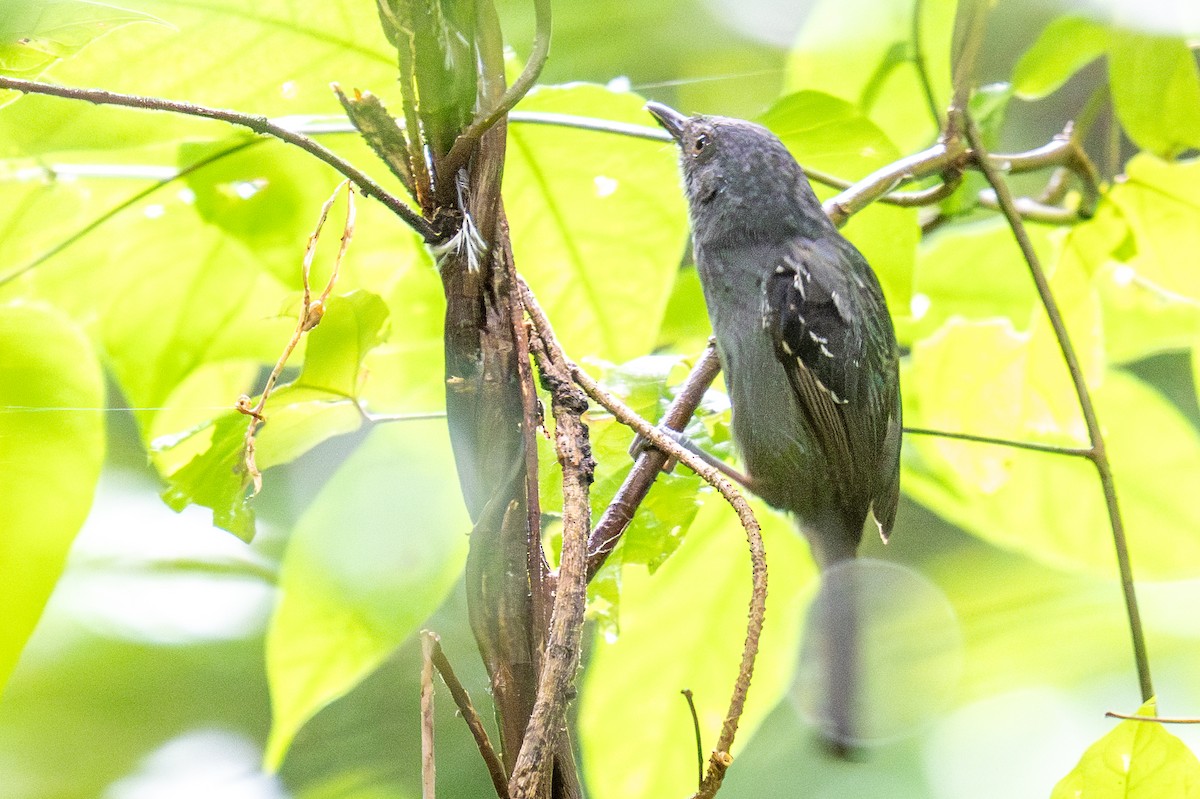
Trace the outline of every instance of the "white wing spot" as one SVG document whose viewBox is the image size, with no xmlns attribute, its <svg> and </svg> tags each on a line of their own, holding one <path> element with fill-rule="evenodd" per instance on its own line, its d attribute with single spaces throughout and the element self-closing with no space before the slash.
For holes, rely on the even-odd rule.
<svg viewBox="0 0 1200 799">
<path fill-rule="evenodd" d="M 827 348 L 823 342 L 819 346 L 820 353 L 824 356 L 830 358 L 834 358 L 833 354 Z"/>
</svg>

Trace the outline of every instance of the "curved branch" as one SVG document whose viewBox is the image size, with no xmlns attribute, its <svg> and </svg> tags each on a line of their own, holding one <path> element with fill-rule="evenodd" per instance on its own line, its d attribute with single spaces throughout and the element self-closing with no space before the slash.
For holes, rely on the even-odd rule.
<svg viewBox="0 0 1200 799">
<path fill-rule="evenodd" d="M 1143 701 L 1148 701 L 1154 694 L 1148 658 L 1122 516 L 1120 512 L 1112 471 L 1100 425 L 1084 375 L 1056 300 L 1024 225 L 1009 188 L 988 157 L 978 130 L 971 118 L 964 113 L 965 133 L 976 155 L 976 162 L 996 194 L 996 198 L 1022 252 L 1056 338 L 1075 390 L 1091 443 L 1090 458 L 1096 467 L 1105 499 L 1113 537 Z"/>
<path fill-rule="evenodd" d="M 677 459 L 716 489 L 734 509 L 745 531 L 751 555 L 753 588 L 749 606 L 747 630 L 741 661 L 729 707 L 703 783 L 697 797 L 712 797 L 716 792 L 732 759 L 729 754 L 745 704 L 758 651 L 766 609 L 767 585 L 767 565 L 760 527 L 746 499 L 723 474 L 691 451 L 683 447 L 640 416 L 622 401 L 604 390 L 588 373 L 563 356 L 574 380 L 588 396 L 604 407 L 617 419 L 633 429 L 668 457 Z M 546 317 L 527 285 L 522 284 L 522 292 L 530 318 L 540 335 L 547 335 L 549 329 Z"/>
<path fill-rule="evenodd" d="M 572 379 L 571 370 L 543 312 L 535 304 L 525 283 L 518 284 L 522 302 L 531 319 L 535 318 L 536 334 L 529 336 L 530 349 L 537 360 L 544 383 L 550 391 L 555 422 L 555 445 L 562 472 L 563 526 L 562 552 L 549 628 L 538 681 L 537 695 L 509 784 L 510 796 L 523 799 L 546 796 L 555 759 L 552 752 L 563 734 L 570 688 L 579 664 L 586 599 L 587 536 L 590 525 L 589 487 L 593 479 L 594 467 L 587 428 L 581 419 L 589 403 Z"/>
<path fill-rule="evenodd" d="M 1200 724 L 1200 718 L 1190 717 L 1174 717 L 1146 716 L 1134 714 L 1125 714 L 1113 711 L 1107 711 L 1104 716 L 1111 718 L 1115 718 L 1133 721 L 1146 722 L 1155 722 L 1165 724 Z"/>
<path fill-rule="evenodd" d="M 169 112 L 189 116 L 211 119 L 247 128 L 258 134 L 270 136 L 302 149 L 330 166 L 353 183 L 365 197 L 375 197 L 430 243 L 439 237 L 427 221 L 398 198 L 388 192 L 367 175 L 339 156 L 312 139 L 270 120 L 266 117 L 159 98 L 125 94 L 96 89 L 83 89 L 40 82 L 0 76 L 0 89 L 8 89 L 27 94 L 37 94 L 84 101 L 99 105 L 107 105 Z"/>
<path fill-rule="evenodd" d="M 853 215 L 871 203 L 885 196 L 904 183 L 937 173 L 951 175 L 961 169 L 967 154 L 966 146 L 958 139 L 943 143 L 939 143 L 925 150 L 894 162 L 870 174 L 823 204 L 823 209 L 834 224 L 840 227 Z M 955 180 L 948 176 L 943 182 L 951 183 Z"/>
</svg>

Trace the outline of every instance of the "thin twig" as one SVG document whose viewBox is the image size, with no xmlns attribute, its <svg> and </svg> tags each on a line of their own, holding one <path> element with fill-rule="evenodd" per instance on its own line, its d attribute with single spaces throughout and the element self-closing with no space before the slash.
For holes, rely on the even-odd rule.
<svg viewBox="0 0 1200 799">
<path fill-rule="evenodd" d="M 698 790 L 702 786 L 704 777 L 704 768 L 703 745 L 701 731 L 698 716 L 693 698 L 693 692 L 689 689 L 682 689 L 680 693 L 683 695 L 687 704 L 693 724 L 696 750 L 697 764 L 697 786 Z"/>
<path fill-rule="evenodd" d="M 501 241 L 505 242 L 502 258 L 507 288 L 511 294 L 510 311 L 517 351 L 516 364 L 522 402 L 523 426 L 522 430 L 525 452 L 525 485 L 528 523 L 527 564 L 530 592 L 531 638 L 534 642 L 532 656 L 541 661 L 550 624 L 550 589 L 547 564 L 541 538 L 542 524 L 537 435 L 544 422 L 530 363 L 530 335 L 524 319 L 522 299 L 510 245 L 511 238 L 506 217 L 500 220 Z"/>
<path fill-rule="evenodd" d="M 1134 714 L 1125 714 L 1113 711 L 1107 711 L 1105 717 L 1144 722 L 1154 722 L 1166 724 L 1200 724 L 1200 718 L 1186 717 L 1174 717 L 1146 716 Z"/>
<path fill-rule="evenodd" d="M 535 320 L 536 334 L 529 337 L 529 345 L 538 363 L 544 385 L 550 392 L 555 423 L 555 445 L 562 472 L 563 542 L 548 636 L 539 677 L 536 699 L 510 781 L 509 790 L 514 799 L 540 798 L 550 779 L 555 759 L 553 754 L 564 731 L 569 691 L 579 664 L 586 602 L 586 572 L 587 538 L 590 527 L 589 487 L 593 480 L 595 464 L 582 414 L 588 410 L 587 399 L 573 381 L 570 367 L 542 310 L 537 306 L 528 287 L 520 283 L 521 297 L 527 313 Z"/>
<path fill-rule="evenodd" d="M 621 400 L 605 390 L 579 366 L 567 360 L 567 365 L 573 378 L 591 398 L 607 409 L 617 420 L 630 427 L 667 456 L 678 460 L 715 488 L 734 509 L 746 533 L 752 561 L 752 592 L 749 606 L 747 632 L 738 674 L 729 707 L 703 783 L 697 797 L 712 797 L 716 792 L 732 759 L 729 754 L 746 701 L 765 617 L 767 590 L 767 564 L 759 525 L 746 499 L 720 471 L 664 434 L 652 424 L 641 417 Z M 539 334 L 549 322 L 527 286 L 521 285 L 527 311 Z"/>
<path fill-rule="evenodd" d="M 425 634 L 421 639 L 422 657 L 420 702 L 421 710 L 422 791 L 422 799 L 435 799 L 435 790 L 436 772 L 434 742 L 434 704 L 432 651 L 436 641 Z"/>
<path fill-rule="evenodd" d="M 835 225 L 841 226 L 853 215 L 871 203 L 891 193 L 902 184 L 934 174 L 940 173 L 944 175 L 944 182 L 948 184 L 955 183 L 954 173 L 966 159 L 966 146 L 958 139 L 953 139 L 945 143 L 939 143 L 925 150 L 894 162 L 872 173 L 824 203 L 822 208 Z"/>
<path fill-rule="evenodd" d="M 1045 453 L 1091 458 L 1092 449 L 1088 448 L 1076 448 L 998 438 L 964 433 L 949 432 L 931 429 L 911 427 L 905 426 L 902 431 L 906 435 L 920 435 L 995 445 Z"/>
<path fill-rule="evenodd" d="M 431 641 L 431 660 L 449 689 L 459 711 L 471 732 L 489 773 L 499 799 L 508 799 L 507 776 L 502 762 L 492 744 L 481 719 L 441 647 L 439 637 L 431 631 L 425 629 L 422 633 L 422 638 Z"/>
<path fill-rule="evenodd" d="M 534 0 L 535 14 L 535 32 L 532 52 L 522 72 L 504 94 L 495 106 L 480 114 L 459 134 L 450 150 L 439 165 L 440 180 L 454 180 L 458 170 L 466 163 L 476 144 L 486 131 L 510 111 L 528 92 L 536 82 L 548 58 L 551 38 L 552 17 L 551 10 L 551 0 Z"/>
<path fill-rule="evenodd" d="M 935 126 L 939 131 L 943 129 L 945 123 L 942 115 L 942 111 L 935 97 L 924 54 L 922 43 L 921 27 L 923 7 L 923 0 L 914 0 L 911 18 L 911 35 L 913 50 L 913 60 L 919 79 L 927 106 Z"/>
<path fill-rule="evenodd" d="M 324 315 L 328 299 L 336 282 L 342 261 L 353 235 L 356 215 L 353 188 L 349 180 L 342 182 L 323 205 L 316 225 L 308 240 L 302 265 L 303 299 L 296 326 L 270 374 L 257 403 L 253 405 L 248 395 L 241 395 L 235 405 L 236 410 L 251 418 L 244 437 L 242 467 L 254 485 L 253 495 L 259 493 L 262 487 L 262 475 L 256 464 L 256 430 L 264 420 L 263 410 L 290 356 L 304 334 L 319 324 Z M 311 299 L 310 272 L 320 234 L 337 195 L 344 187 L 347 191 L 347 214 L 340 245 L 328 282 L 319 299 Z"/>
<path fill-rule="evenodd" d="M 1083 372 L 1058 305 L 1006 182 L 989 161 L 980 135 L 972 120 L 964 114 L 965 132 L 984 175 L 996 193 L 997 200 L 1026 261 L 1072 380 L 1091 443 L 1090 458 L 1096 467 L 1104 495 L 1113 537 L 1143 701 L 1148 701 L 1154 694 L 1146 646 L 1134 584 L 1132 568 L 1112 472 L 1101 428 Z"/>
<path fill-rule="evenodd" d="M 428 241 L 436 241 L 438 236 L 429 223 L 399 199 L 388 192 L 367 175 L 339 156 L 312 139 L 270 120 L 266 117 L 159 98 L 118 93 L 96 89 L 84 89 L 0 76 L 0 89 L 7 89 L 29 94 L 38 94 L 83 101 L 99 105 L 107 105 L 168 112 L 220 121 L 244 127 L 260 135 L 268 135 L 304 150 L 330 166 L 353 183 L 363 195 L 377 199 Z"/>
</svg>

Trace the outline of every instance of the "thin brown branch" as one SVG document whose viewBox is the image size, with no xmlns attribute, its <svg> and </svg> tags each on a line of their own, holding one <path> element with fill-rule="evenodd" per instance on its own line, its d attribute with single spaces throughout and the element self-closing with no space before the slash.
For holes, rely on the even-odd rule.
<svg viewBox="0 0 1200 799">
<path fill-rule="evenodd" d="M 759 525 L 746 499 L 720 471 L 664 434 L 652 424 L 641 417 L 622 401 L 605 390 L 578 365 L 563 357 L 574 380 L 591 398 L 604 407 L 619 421 L 630 427 L 667 456 L 678 460 L 715 488 L 733 508 L 746 533 L 752 564 L 752 592 L 749 607 L 746 639 L 732 696 L 708 770 L 698 796 L 711 798 L 720 787 L 725 771 L 732 759 L 729 754 L 746 701 L 765 617 L 767 590 L 767 564 Z M 539 334 L 548 329 L 548 321 L 527 286 L 522 286 L 528 313 Z"/>
<path fill-rule="evenodd" d="M 966 154 L 966 148 L 959 139 L 953 139 L 894 162 L 872 173 L 824 203 L 822 208 L 835 225 L 842 226 L 853 215 L 871 203 L 891 193 L 904 183 L 939 173 L 943 174 L 943 183 L 957 185 L 954 173 L 962 168 Z"/>
<path fill-rule="evenodd" d="M 508 289 L 511 293 L 511 317 L 517 349 L 516 362 L 522 402 L 523 424 L 522 431 L 525 450 L 525 476 L 528 526 L 527 563 L 530 586 L 531 633 L 534 641 L 534 656 L 540 664 L 544 651 L 546 638 L 551 621 L 550 612 L 551 591 L 547 564 L 541 538 L 541 512 L 537 434 L 543 423 L 540 401 L 537 396 L 530 361 L 530 335 L 523 316 L 523 302 L 510 248 L 506 243 L 503 261 Z M 502 241 L 511 242 L 507 220 L 501 221 Z"/>
<path fill-rule="evenodd" d="M 566 708 L 580 659 L 586 598 L 586 572 L 587 538 L 590 527 L 589 489 L 595 474 L 587 428 L 581 420 L 588 407 L 587 399 L 573 381 L 570 367 L 546 318 L 523 282 L 521 292 L 526 311 L 535 322 L 536 332 L 530 336 L 530 348 L 538 362 L 543 384 L 550 392 L 555 423 L 555 443 L 563 478 L 563 543 L 548 636 L 538 682 L 537 696 L 509 785 L 510 794 L 516 799 L 539 799 L 549 787 L 556 747 L 565 732 Z"/>
<path fill-rule="evenodd" d="M 1023 220 L 1050 225 L 1073 225 L 1087 218 L 1079 209 L 1044 203 L 1028 197 L 1015 197 L 1014 202 L 1014 207 Z M 992 210 L 1000 210 L 1000 205 L 993 190 L 983 190 L 978 194 L 979 204 L 983 207 Z"/>
<path fill-rule="evenodd" d="M 422 799 L 435 799 L 436 766 L 435 761 L 434 736 L 435 729 L 434 718 L 433 666 L 432 652 L 437 640 L 424 634 L 421 639 L 422 659 L 420 702 L 421 710 L 422 791 Z"/>
<path fill-rule="evenodd" d="M 349 180 L 342 182 L 322 206 L 317 223 L 308 240 L 302 264 L 302 280 L 303 292 L 302 305 L 294 331 L 270 373 L 257 403 L 253 405 L 249 396 L 241 395 L 235 405 L 235 409 L 251 418 L 244 437 L 242 467 L 254 486 L 253 494 L 260 493 L 262 486 L 262 475 L 256 464 L 256 433 L 258 426 L 265 421 L 263 413 L 267 402 L 289 358 L 302 337 L 319 323 L 323 317 L 328 299 L 336 282 L 341 264 L 353 235 L 356 215 L 353 189 Z M 310 272 L 318 241 L 329 212 L 338 194 L 345 187 L 347 191 L 347 215 L 338 253 L 327 284 L 318 300 L 311 299 Z"/>
<path fill-rule="evenodd" d="M 1114 481 L 1102 431 L 1082 369 L 1058 305 L 1006 182 L 989 160 L 978 130 L 969 116 L 964 115 L 965 131 L 981 170 L 996 194 L 997 200 L 1024 257 L 1071 377 L 1091 443 L 1091 459 L 1096 467 L 1105 499 L 1115 548 L 1143 701 L 1148 701 L 1154 694 L 1142 624 L 1134 585 L 1132 568 Z"/>
<path fill-rule="evenodd" d="M 588 579 L 593 578 L 613 550 L 630 523 L 637 509 L 668 460 L 668 455 L 656 448 L 647 448 L 639 454 L 633 467 L 589 537 L 588 548 Z M 714 343 L 710 342 L 709 346 L 701 356 L 677 394 L 660 423 L 668 428 L 679 431 L 683 430 L 719 371 L 720 366 Z"/>
<path fill-rule="evenodd" d="M 924 98 L 934 124 L 939 131 L 944 129 L 945 123 L 942 114 L 942 109 L 935 97 L 924 53 L 921 27 L 923 12 L 923 0 L 914 0 L 910 23 L 911 28 L 910 32 L 913 50 L 913 62 L 916 69 Z"/>
<path fill-rule="evenodd" d="M 1134 721 L 1145 722 L 1153 722 L 1167 724 L 1200 724 L 1200 718 L 1188 717 L 1174 717 L 1146 716 L 1134 714 L 1125 714 L 1113 711 L 1109 711 L 1104 715 L 1109 718 L 1115 718 Z"/>
<path fill-rule="evenodd" d="M 460 714 L 468 725 L 487 768 L 499 799 L 508 799 L 507 776 L 502 762 L 494 748 L 479 715 L 441 648 L 439 636 L 425 629 L 422 633 L 423 643 L 430 640 L 430 660 L 441 676 L 455 702 Z"/>
<path fill-rule="evenodd" d="M 684 697 L 688 707 L 693 726 L 695 740 L 697 763 L 697 786 L 698 790 L 703 784 L 704 776 L 704 768 L 703 745 L 700 724 L 693 697 L 693 692 L 689 689 L 682 689 L 680 693 Z"/>
<path fill-rule="evenodd" d="M 920 435 L 994 445 L 1052 454 L 1091 458 L 1092 454 L 1091 448 L 1075 448 L 1006 439 L 963 433 L 950 432 L 938 430 L 905 426 L 902 431 L 907 435 Z"/>
<path fill-rule="evenodd" d="M 959 0 L 956 10 L 951 56 L 952 81 L 953 91 L 944 134 L 949 141 L 962 138 L 964 116 L 967 111 L 977 72 L 976 68 L 982 48 L 988 18 L 989 0 Z"/>
<path fill-rule="evenodd" d="M 92 103 L 172 113 L 215 120 L 247 128 L 260 135 L 267 135 L 302 149 L 330 166 L 353 183 L 363 195 L 376 198 L 429 242 L 439 239 L 431 225 L 416 212 L 376 183 L 372 178 L 314 140 L 276 123 L 264 116 L 202 106 L 190 103 L 93 89 L 84 89 L 0 76 L 0 89 L 7 89 L 29 94 L 38 94 Z"/>
<path fill-rule="evenodd" d="M 534 0 L 535 14 L 535 32 L 532 52 L 522 72 L 494 106 L 485 111 L 481 111 L 459 135 L 439 166 L 439 180 L 453 181 L 459 169 L 466 163 L 480 138 L 521 100 L 535 84 L 548 58 L 551 38 L 552 17 L 551 10 L 551 0 Z"/>
</svg>

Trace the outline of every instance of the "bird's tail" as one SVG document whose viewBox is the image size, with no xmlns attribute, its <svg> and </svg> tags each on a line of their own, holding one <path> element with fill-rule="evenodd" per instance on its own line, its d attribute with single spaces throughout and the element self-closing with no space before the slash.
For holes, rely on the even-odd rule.
<svg viewBox="0 0 1200 799">
<path fill-rule="evenodd" d="M 821 587 L 815 611 L 820 657 L 818 664 L 821 673 L 819 715 L 822 733 L 831 752 L 840 757 L 851 758 L 862 738 L 860 711 L 861 685 L 861 618 L 856 561 L 845 560 L 823 571 Z"/>
</svg>

